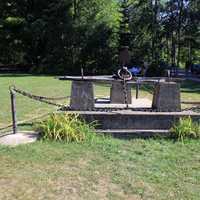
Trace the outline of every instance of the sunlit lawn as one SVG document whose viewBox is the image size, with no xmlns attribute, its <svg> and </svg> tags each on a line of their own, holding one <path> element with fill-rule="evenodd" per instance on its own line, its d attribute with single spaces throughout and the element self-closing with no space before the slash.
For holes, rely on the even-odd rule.
<svg viewBox="0 0 200 200">
<path fill-rule="evenodd" d="M 20 146 L 13 148 L 0 147 L 0 199 L 15 200 L 29 200 L 44 199 L 53 200 L 57 199 L 64 200 L 140 200 L 199 200 L 200 194 L 200 156 L 199 152 L 200 146 L 200 141 L 186 141 L 184 145 L 179 142 L 175 142 L 168 140 L 141 140 L 143 139 L 126 141 L 114 139 L 107 139 L 95 142 L 91 145 L 85 144 L 67 144 L 48 142 L 39 142 L 30 145 Z"/>
</svg>

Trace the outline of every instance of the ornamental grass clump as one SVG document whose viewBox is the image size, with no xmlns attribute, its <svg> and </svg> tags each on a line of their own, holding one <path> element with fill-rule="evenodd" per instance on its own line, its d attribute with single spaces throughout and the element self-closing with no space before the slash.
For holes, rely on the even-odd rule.
<svg viewBox="0 0 200 200">
<path fill-rule="evenodd" d="M 176 123 L 175 123 L 171 129 L 171 136 L 174 138 L 183 142 L 185 138 L 191 138 L 195 139 L 200 138 L 200 123 L 192 121 L 191 117 L 188 117 L 184 118 L 180 118 L 180 120 Z"/>
<path fill-rule="evenodd" d="M 42 139 L 48 140 L 63 141 L 68 143 L 72 142 L 76 142 L 79 143 L 85 141 L 89 141 L 93 140 L 95 136 L 95 132 L 94 125 L 92 124 L 87 124 L 83 121 L 79 119 L 78 115 L 66 114 L 51 114 L 47 119 L 35 125 L 35 129 L 41 134 Z"/>
</svg>

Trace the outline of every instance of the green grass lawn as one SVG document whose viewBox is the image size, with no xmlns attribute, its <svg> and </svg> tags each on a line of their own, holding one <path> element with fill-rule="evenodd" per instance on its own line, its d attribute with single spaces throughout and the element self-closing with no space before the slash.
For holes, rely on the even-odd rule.
<svg viewBox="0 0 200 200">
<path fill-rule="evenodd" d="M 200 196 L 200 156 L 199 152 L 200 146 L 200 141 L 186 141 L 184 145 L 182 143 L 159 139 L 149 140 L 134 140 L 126 141 L 114 139 L 110 139 L 100 140 L 91 145 L 85 144 L 67 144 L 51 142 L 38 142 L 34 144 L 21 146 L 14 148 L 0 147 L 0 199 L 15 200 L 15 199 L 26 200 L 46 199 L 51 200 L 59 199 L 80 200 L 159 200 L 199 200 Z"/>
<path fill-rule="evenodd" d="M 53 142 L 45 142 L 39 141 L 33 144 L 20 146 L 11 148 L 0 146 L 0 199 L 16 200 L 14 199 L 27 200 L 44 199 L 53 200 L 58 199 L 76 200 L 80 199 L 87 200 L 148 200 L 194 200 L 200 200 L 200 156 L 199 152 L 200 146 L 200 141 L 196 140 L 188 140 L 184 144 L 165 139 L 152 139 L 148 140 L 138 139 L 133 140 L 103 139 L 97 138 L 93 144 L 68 144 Z M 70 94 L 70 82 L 60 81 L 50 76 L 23 76 L 1 75 L 0 78 L 0 126 L 5 126 L 11 122 L 10 109 L 10 102 L 8 89 L 9 85 L 15 85 L 20 88 L 34 93 L 35 94 L 47 96 L 65 96 Z M 19 120 L 23 120 L 48 112 L 55 111 L 56 108 L 32 101 L 18 95 L 17 100 L 17 116 Z M 192 82 L 185 82 L 182 86 L 182 99 L 187 100 L 199 100 L 200 96 L 199 85 Z M 105 85 L 103 86 L 96 86 L 96 96 L 109 96 L 109 87 Z M 139 96 L 151 98 L 151 96 L 143 90 Z"/>
</svg>

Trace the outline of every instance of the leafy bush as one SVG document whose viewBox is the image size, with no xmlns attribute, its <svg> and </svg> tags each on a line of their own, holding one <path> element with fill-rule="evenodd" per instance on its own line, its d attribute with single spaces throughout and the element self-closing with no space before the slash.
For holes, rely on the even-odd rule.
<svg viewBox="0 0 200 200">
<path fill-rule="evenodd" d="M 82 121 L 78 118 L 78 115 L 66 114 L 51 114 L 47 119 L 35 125 L 35 129 L 40 133 L 43 139 L 54 140 L 59 141 L 72 142 L 76 142 L 91 141 L 94 139 L 95 135 L 94 127 L 91 123 L 89 125 Z"/>
<path fill-rule="evenodd" d="M 176 123 L 175 123 L 171 129 L 171 136 L 177 139 L 182 141 L 182 143 L 185 138 L 200 138 L 200 124 L 192 121 L 191 117 L 186 117 L 188 118 L 182 118 Z"/>
</svg>

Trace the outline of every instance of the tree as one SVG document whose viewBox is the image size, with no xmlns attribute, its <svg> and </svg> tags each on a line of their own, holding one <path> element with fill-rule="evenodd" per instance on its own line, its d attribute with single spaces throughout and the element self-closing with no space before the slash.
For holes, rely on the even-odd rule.
<svg viewBox="0 0 200 200">
<path fill-rule="evenodd" d="M 155 62 L 157 67 L 161 62 L 165 62 L 174 66 L 182 66 L 188 60 L 195 62 L 199 62 L 200 53 L 199 49 L 200 39 L 200 0 L 109 0 L 10 0 L 0 0 L 0 63 L 4 64 L 23 63 L 31 66 L 31 70 L 35 72 L 62 73 L 80 74 L 80 69 L 84 68 L 85 73 L 110 73 L 117 65 L 119 46 L 128 46 L 132 56 L 132 64 L 138 64 L 142 61 Z"/>
</svg>

